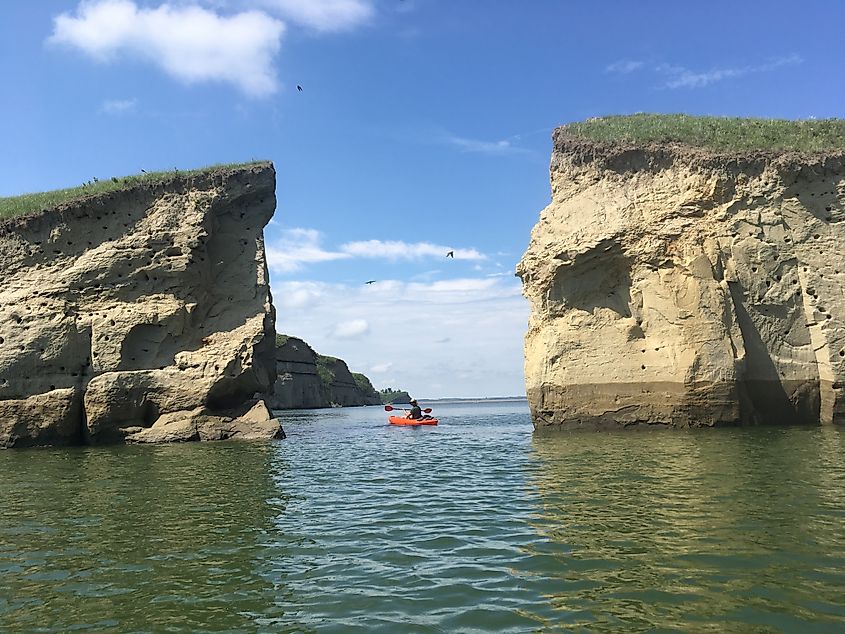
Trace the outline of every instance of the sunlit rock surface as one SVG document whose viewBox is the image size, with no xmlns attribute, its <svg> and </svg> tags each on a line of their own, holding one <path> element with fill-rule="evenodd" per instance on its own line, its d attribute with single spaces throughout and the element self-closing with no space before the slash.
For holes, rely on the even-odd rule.
<svg viewBox="0 0 845 634">
<path fill-rule="evenodd" d="M 170 434 L 167 440 L 253 435 L 262 412 L 253 408 L 253 395 L 266 391 L 275 381 L 274 320 L 262 232 L 275 208 L 275 172 L 269 163 L 171 177 L 162 182 L 92 197 L 34 215 L 1 222 L 0 246 L 6 261 L 0 283 L 0 446 L 116 442 L 151 427 L 164 417 L 189 421 L 205 415 L 203 433 Z M 281 435 L 264 407 L 265 436 Z M 243 435 L 238 429 L 239 408 L 249 413 Z M 211 430 L 218 415 L 218 431 Z"/>
<path fill-rule="evenodd" d="M 552 202 L 542 213 L 517 271 L 533 308 L 524 346 L 527 395 L 536 427 L 613 427 L 638 425 L 701 426 L 741 423 L 828 423 L 841 421 L 845 412 L 842 389 L 845 366 L 845 161 L 842 154 L 819 156 L 764 154 L 727 155 L 679 146 L 605 144 L 572 137 L 562 127 L 555 132 L 551 168 Z"/>
</svg>

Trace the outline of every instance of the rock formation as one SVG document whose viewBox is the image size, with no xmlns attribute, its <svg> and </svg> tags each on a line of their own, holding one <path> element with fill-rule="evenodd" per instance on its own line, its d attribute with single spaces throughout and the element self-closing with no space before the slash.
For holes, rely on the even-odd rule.
<svg viewBox="0 0 845 634">
<path fill-rule="evenodd" d="M 306 342 L 297 338 L 280 335 L 276 355 L 276 366 L 278 377 L 272 391 L 268 396 L 269 405 L 275 409 L 303 409 L 339 406 L 356 406 L 381 404 L 381 399 L 365 375 L 351 373 L 343 360 L 333 357 L 318 355 Z"/>
<path fill-rule="evenodd" d="M 845 353 L 845 154 L 809 155 L 765 153 L 728 154 L 677 145 L 596 142 L 573 136 L 565 127 L 555 131 L 551 167 L 552 203 L 543 211 L 517 271 L 533 309 L 525 342 L 525 374 L 529 403 L 536 426 L 586 427 L 658 424 L 682 427 L 742 423 L 830 423 L 842 420 L 845 408 L 842 391 Z"/>
<path fill-rule="evenodd" d="M 252 396 L 267 390 L 275 380 L 274 323 L 262 231 L 275 209 L 275 173 L 271 164 L 253 165 L 173 176 L 78 200 L 37 214 L 0 222 L 0 247 L 7 262 L 0 276 L 0 446 L 281 436 L 281 427 Z"/>
</svg>

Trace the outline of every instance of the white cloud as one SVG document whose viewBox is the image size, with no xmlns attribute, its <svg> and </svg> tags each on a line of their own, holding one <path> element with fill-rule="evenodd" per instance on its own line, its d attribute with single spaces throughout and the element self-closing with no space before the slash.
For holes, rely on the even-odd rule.
<svg viewBox="0 0 845 634">
<path fill-rule="evenodd" d="M 312 229 L 295 228 L 282 231 L 281 238 L 267 241 L 266 252 L 269 268 L 282 273 L 294 272 L 300 270 L 304 264 L 336 260 L 347 258 L 348 254 L 324 250 L 321 245 L 322 237 L 318 231 Z"/>
<path fill-rule="evenodd" d="M 485 260 L 486 256 L 474 249 L 460 249 L 426 242 L 408 243 L 401 241 L 385 241 L 374 239 L 373 240 L 349 242 L 341 246 L 341 251 L 351 256 L 365 258 L 383 258 L 391 260 L 417 260 L 429 257 L 445 258 L 448 253 L 452 252 L 455 260 Z"/>
<path fill-rule="evenodd" d="M 307 264 L 355 258 L 415 261 L 427 258 L 439 258 L 445 260 L 447 253 L 453 252 L 454 260 L 469 260 L 473 261 L 486 260 L 487 256 L 472 248 L 458 248 L 426 242 L 408 243 L 401 241 L 385 241 L 376 239 L 363 241 L 355 241 L 342 244 L 337 250 L 330 250 L 322 247 L 323 237 L 318 230 L 303 228 L 294 228 L 281 231 L 278 237 L 267 239 L 266 250 L 269 266 L 274 272 L 287 273 L 299 271 Z"/>
<path fill-rule="evenodd" d="M 803 60 L 799 55 L 792 55 L 783 57 L 761 65 L 749 65 L 738 67 L 715 68 L 710 70 L 701 72 L 693 71 L 682 66 L 667 64 L 658 65 L 655 69 L 658 73 L 665 74 L 668 78 L 663 86 L 670 88 L 700 88 L 725 79 L 735 78 L 751 74 L 769 72 L 783 67 L 801 64 Z"/>
<path fill-rule="evenodd" d="M 137 99 L 116 100 L 106 100 L 101 106 L 101 112 L 108 114 L 115 115 L 124 114 L 135 110 L 137 103 Z"/>
<path fill-rule="evenodd" d="M 295 22 L 319 31 L 330 32 L 349 30 L 369 22 L 373 18 L 375 12 L 371 1 L 367 0 L 258 0 L 260 5 L 290 21 Z"/>
<path fill-rule="evenodd" d="M 485 141 L 473 139 L 448 134 L 443 136 L 442 141 L 447 144 L 458 148 L 463 152 L 493 155 L 524 154 L 530 152 L 526 149 L 513 145 L 510 139 L 505 139 L 497 141 Z"/>
<path fill-rule="evenodd" d="M 605 72 L 609 73 L 624 74 L 628 74 L 644 67 L 644 63 L 640 61 L 626 60 L 620 60 L 608 65 L 605 69 Z"/>
<path fill-rule="evenodd" d="M 228 16 L 223 16 L 198 6 L 176 6 L 162 4 L 156 8 L 139 7 L 133 0 L 85 0 L 79 4 L 75 14 L 63 13 L 54 18 L 54 29 L 48 43 L 76 48 L 99 62 L 110 62 L 123 56 L 145 60 L 157 66 L 172 77 L 187 83 L 218 81 L 232 83 L 249 96 L 264 96 L 274 93 L 278 87 L 273 60 L 279 49 L 285 26 L 281 21 L 259 11 L 247 11 Z"/>
<path fill-rule="evenodd" d="M 379 388 L 390 386 L 408 390 L 420 397 L 524 394 L 523 367 L 523 342 L 529 311 L 528 302 L 522 298 L 518 281 L 498 278 L 465 278 L 428 283 L 408 283 L 388 279 L 384 284 L 364 286 L 297 281 L 273 283 L 273 293 L 278 312 L 277 321 L 278 331 L 302 337 L 319 352 L 344 358 L 353 371 L 371 372 L 373 383 Z M 357 321 L 366 322 L 369 334 L 365 345 L 358 339 L 335 337 L 339 324 L 350 324 Z M 309 297 L 307 304 L 297 305 L 303 293 Z"/>
<path fill-rule="evenodd" d="M 370 328 L 368 322 L 364 319 L 355 319 L 338 323 L 332 327 L 330 337 L 337 339 L 356 339 L 370 332 Z"/>
</svg>

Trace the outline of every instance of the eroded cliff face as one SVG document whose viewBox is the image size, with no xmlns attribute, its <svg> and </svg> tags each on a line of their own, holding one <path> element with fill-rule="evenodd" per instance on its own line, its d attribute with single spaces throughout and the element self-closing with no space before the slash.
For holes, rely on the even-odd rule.
<svg viewBox="0 0 845 634">
<path fill-rule="evenodd" d="M 551 168 L 552 202 L 542 213 L 518 269 L 532 312 L 524 346 L 527 393 L 536 426 L 588 427 L 660 424 L 684 427 L 740 423 L 828 423 L 842 421 L 845 411 L 842 388 L 845 358 L 845 156 L 752 155 L 732 156 L 683 147 L 610 145 L 573 138 L 564 128 L 556 130 Z"/>
<path fill-rule="evenodd" d="M 263 403 L 252 400 L 254 394 L 264 392 L 275 381 L 274 322 L 262 233 L 275 208 L 275 172 L 269 163 L 184 176 L 82 200 L 31 216 L 0 223 L 0 245 L 6 264 L 0 276 L 0 446 L 259 437 L 279 436 L 282 431 Z"/>
<path fill-rule="evenodd" d="M 363 386 L 358 384 L 344 361 L 333 357 L 320 356 L 304 341 L 295 337 L 287 337 L 283 344 L 276 349 L 276 366 L 278 377 L 268 397 L 268 404 L 275 409 L 301 409 L 382 404 L 380 397 L 367 378 L 362 376 Z"/>
<path fill-rule="evenodd" d="M 317 356 L 313 349 L 303 340 L 290 336 L 276 351 L 277 379 L 267 400 L 274 409 L 305 409 L 329 407 L 330 403 L 322 382 L 318 374 L 316 363 Z"/>
</svg>

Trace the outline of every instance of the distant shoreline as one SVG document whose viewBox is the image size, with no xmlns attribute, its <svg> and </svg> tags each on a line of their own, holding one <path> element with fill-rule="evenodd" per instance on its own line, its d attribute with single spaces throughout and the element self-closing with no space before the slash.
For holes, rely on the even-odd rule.
<svg viewBox="0 0 845 634">
<path fill-rule="evenodd" d="M 501 397 L 472 397 L 450 398 L 419 398 L 419 402 L 432 403 L 480 403 L 503 402 L 527 402 L 527 396 L 503 396 Z"/>
</svg>

